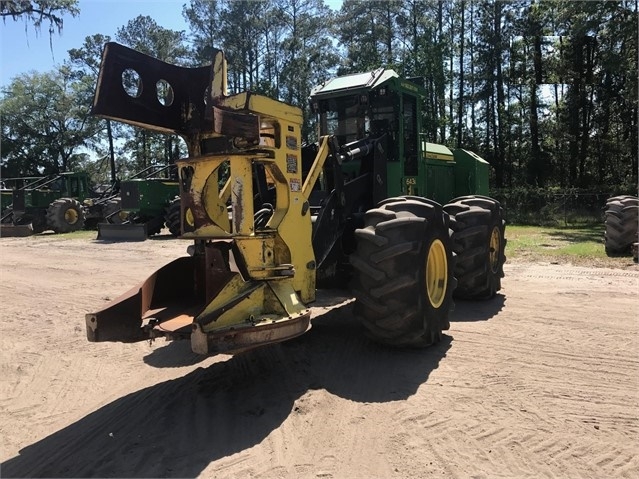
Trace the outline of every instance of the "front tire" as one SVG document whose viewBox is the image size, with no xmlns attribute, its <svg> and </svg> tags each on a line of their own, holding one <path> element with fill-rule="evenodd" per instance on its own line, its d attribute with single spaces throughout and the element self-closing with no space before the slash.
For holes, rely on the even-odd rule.
<svg viewBox="0 0 639 479">
<path fill-rule="evenodd" d="M 355 298 L 354 313 L 364 326 L 372 339 L 383 344 L 405 347 L 426 347 L 441 340 L 441 332 L 449 328 L 448 315 L 453 306 L 452 295 L 456 283 L 453 273 L 453 254 L 450 240 L 448 215 L 437 202 L 411 196 L 387 199 L 365 214 L 364 227 L 354 230 L 357 241 L 356 251 L 349 257 L 354 269 L 353 287 Z"/>
<path fill-rule="evenodd" d="M 49 227 L 56 233 L 66 233 L 80 230 L 84 227 L 85 217 L 82 207 L 77 200 L 70 198 L 60 198 L 51 203 L 47 210 L 46 221 Z"/>
<path fill-rule="evenodd" d="M 452 237 L 454 250 L 457 255 L 455 274 L 458 280 L 458 286 L 455 292 L 456 297 L 466 299 L 491 299 L 501 288 L 501 280 L 504 276 L 505 250 L 506 241 L 505 236 L 505 221 L 503 217 L 503 211 L 499 202 L 491 198 L 482 196 L 468 196 L 458 198 L 443 207 L 450 214 L 453 233 Z"/>
</svg>

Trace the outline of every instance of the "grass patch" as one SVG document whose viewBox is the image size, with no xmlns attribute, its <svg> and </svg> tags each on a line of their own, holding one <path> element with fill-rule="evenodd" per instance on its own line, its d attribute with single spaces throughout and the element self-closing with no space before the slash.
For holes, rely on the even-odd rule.
<svg viewBox="0 0 639 479">
<path fill-rule="evenodd" d="M 505 229 L 507 242 L 506 255 L 509 260 L 524 260 L 541 261 L 564 264 L 624 268 L 635 264 L 631 256 L 617 257 L 609 257 L 605 254 L 603 225 L 559 226 L 533 226 L 509 225 Z"/>
</svg>

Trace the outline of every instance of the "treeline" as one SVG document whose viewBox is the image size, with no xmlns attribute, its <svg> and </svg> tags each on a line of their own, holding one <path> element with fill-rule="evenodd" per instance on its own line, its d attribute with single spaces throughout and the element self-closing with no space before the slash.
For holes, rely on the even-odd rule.
<svg viewBox="0 0 639 479">
<path fill-rule="evenodd" d="M 208 65 L 213 47 L 224 49 L 229 63 L 229 84 L 232 91 L 252 90 L 301 107 L 305 112 L 305 140 L 315 141 L 315 131 L 307 100 L 312 87 L 335 75 L 371 70 L 381 66 L 393 68 L 402 76 L 419 78 L 426 89 L 424 131 L 427 140 L 475 150 L 493 165 L 495 188 L 517 187 L 608 188 L 626 192 L 637 191 L 638 151 L 638 1 L 597 1 L 515 0 L 511 2 L 387 0 L 345 0 L 339 11 L 332 11 L 322 0 L 218 1 L 190 0 L 181 11 L 189 26 L 187 33 L 164 29 L 148 17 L 138 17 L 119 29 L 113 39 L 166 61 L 186 65 Z M 47 158 L 53 161 L 51 167 L 68 168 L 75 162 L 92 168 L 96 165 L 76 155 L 80 145 L 102 157 L 109 157 L 107 137 L 112 136 L 117 158 L 127 158 L 130 170 L 185 154 L 177 139 L 85 117 L 77 127 L 92 132 L 88 136 L 77 135 L 74 149 L 72 141 L 58 143 L 45 136 L 46 127 L 27 128 L 24 108 L 38 108 L 32 101 L 19 103 L 20 89 L 37 78 L 23 74 L 7 88 L 2 97 L 3 122 L 2 175 L 24 173 Z M 85 115 L 90 104 L 102 44 L 110 38 L 97 34 L 69 54 L 69 59 L 61 69 L 80 107 L 75 115 Z M 31 148 L 21 144 L 20 131 L 27 134 Z M 49 150 L 32 150 L 41 141 Z"/>
</svg>

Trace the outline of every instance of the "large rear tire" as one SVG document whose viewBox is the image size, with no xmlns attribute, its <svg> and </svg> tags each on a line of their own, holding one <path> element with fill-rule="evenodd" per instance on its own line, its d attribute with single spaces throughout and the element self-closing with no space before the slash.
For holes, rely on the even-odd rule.
<svg viewBox="0 0 639 479">
<path fill-rule="evenodd" d="M 441 340 L 441 331 L 449 328 L 448 314 L 453 307 L 452 294 L 456 284 L 453 274 L 453 253 L 450 238 L 448 215 L 438 203 L 418 197 L 401 197 L 385 200 L 364 215 L 364 227 L 354 231 L 357 243 L 356 251 L 349 257 L 354 269 L 353 289 L 355 297 L 354 314 L 366 328 L 369 336 L 375 341 L 393 346 L 410 347 L 426 347 Z"/>
<path fill-rule="evenodd" d="M 606 254 L 610 256 L 628 254 L 633 243 L 638 242 L 638 236 L 639 222 L 638 218 L 639 212 L 639 198 L 627 195 L 608 198 L 605 209 L 605 248 Z"/>
<path fill-rule="evenodd" d="M 455 273 L 458 282 L 455 297 L 466 299 L 491 299 L 501 288 L 501 279 L 504 275 L 503 266 L 506 260 L 505 253 L 505 222 L 503 218 L 503 211 L 499 202 L 491 198 L 482 196 L 468 196 L 455 199 L 443 207 L 449 213 L 451 221 L 453 248 L 457 256 L 456 260 Z"/>
<path fill-rule="evenodd" d="M 85 217 L 81 204 L 77 200 L 70 198 L 61 198 L 52 202 L 48 207 L 46 217 L 47 224 L 55 233 L 66 233 L 80 230 L 84 227 Z"/>
<path fill-rule="evenodd" d="M 179 237 L 181 234 L 181 208 L 180 197 L 176 196 L 169 204 L 166 209 L 165 218 L 165 224 L 166 226 L 174 237 Z"/>
</svg>

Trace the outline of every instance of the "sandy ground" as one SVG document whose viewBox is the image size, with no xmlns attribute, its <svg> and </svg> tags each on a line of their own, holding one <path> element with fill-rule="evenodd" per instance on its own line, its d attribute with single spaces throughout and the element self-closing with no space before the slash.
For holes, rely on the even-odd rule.
<svg viewBox="0 0 639 479">
<path fill-rule="evenodd" d="M 382 348 L 368 341 L 352 317 L 350 300 L 334 292 L 319 294 L 312 331 L 297 339 L 234 356 L 197 357 L 186 342 L 87 343 L 83 317 L 146 277 L 156 268 L 185 252 L 187 242 L 162 237 L 142 243 L 103 244 L 93 240 L 47 236 L 0 239 L 2 390 L 0 398 L 1 477 L 394 478 L 432 477 L 481 478 L 509 477 L 639 478 L 639 266 L 611 269 L 508 261 L 501 294 L 491 302 L 458 302 L 443 343 L 428 350 L 399 351 Z"/>
</svg>

